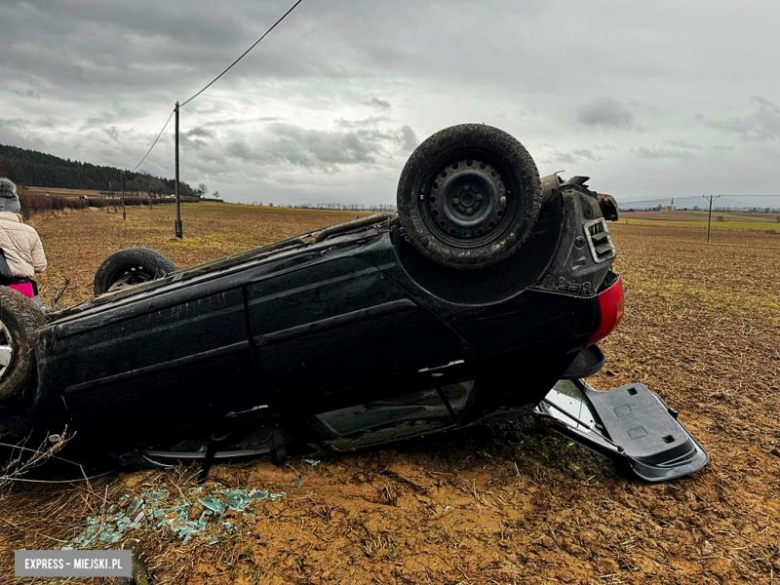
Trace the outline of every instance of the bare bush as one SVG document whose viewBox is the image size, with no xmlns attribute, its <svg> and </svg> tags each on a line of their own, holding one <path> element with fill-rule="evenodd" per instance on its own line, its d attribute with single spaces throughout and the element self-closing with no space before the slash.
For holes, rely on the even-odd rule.
<svg viewBox="0 0 780 585">
<path fill-rule="evenodd" d="M 24 481 L 24 477 L 27 473 L 43 464 L 64 448 L 71 438 L 66 429 L 60 434 L 46 436 L 39 446 L 33 448 L 26 445 L 26 441 L 15 443 L 0 442 L 0 447 L 8 451 L 8 460 L 0 466 L 0 490 L 4 489 L 15 482 Z"/>
<path fill-rule="evenodd" d="M 89 206 L 89 201 L 73 197 L 64 197 L 53 195 L 48 195 L 41 193 L 31 193 L 27 191 L 22 191 L 19 195 L 23 217 L 28 218 L 34 214 L 49 211 L 63 210 L 67 208 L 74 209 L 83 209 Z"/>
</svg>

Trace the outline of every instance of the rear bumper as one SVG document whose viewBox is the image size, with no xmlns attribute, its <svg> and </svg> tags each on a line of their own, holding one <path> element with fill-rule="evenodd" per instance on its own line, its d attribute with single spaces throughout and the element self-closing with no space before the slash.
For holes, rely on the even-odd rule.
<svg viewBox="0 0 780 585">
<path fill-rule="evenodd" d="M 624 296 L 621 275 L 615 275 L 615 281 L 605 289 L 597 294 L 597 298 L 599 310 L 599 324 L 597 329 L 589 338 L 587 344 L 590 345 L 594 344 L 608 335 L 616 328 L 622 319 L 624 314 Z"/>
</svg>

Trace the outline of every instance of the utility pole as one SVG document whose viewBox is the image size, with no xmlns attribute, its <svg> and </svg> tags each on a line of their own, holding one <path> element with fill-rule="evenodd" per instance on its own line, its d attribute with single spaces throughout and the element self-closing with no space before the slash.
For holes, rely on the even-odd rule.
<svg viewBox="0 0 780 585">
<path fill-rule="evenodd" d="M 175 226 L 175 237 L 181 239 L 183 238 L 183 226 L 181 218 L 180 193 L 179 152 L 179 102 L 177 101 L 175 105 L 175 209 L 176 213 Z"/>
<path fill-rule="evenodd" d="M 124 171 L 120 171 L 120 175 L 121 193 L 122 191 L 121 199 L 123 210 L 123 220 L 126 220 L 126 211 L 125 198 L 124 175 Z"/>
<path fill-rule="evenodd" d="M 109 190 L 111 198 L 111 205 L 113 205 L 114 211 L 114 213 L 118 213 L 116 202 L 116 193 L 113 189 L 112 181 L 109 180 Z M 108 211 L 110 212 L 110 205 Z"/>
<path fill-rule="evenodd" d="M 707 242 L 710 242 L 711 223 L 712 209 L 713 201 L 721 197 L 719 195 L 712 195 L 708 196 L 701 196 L 706 200 L 708 200 L 709 204 L 708 218 L 707 237 Z"/>
</svg>

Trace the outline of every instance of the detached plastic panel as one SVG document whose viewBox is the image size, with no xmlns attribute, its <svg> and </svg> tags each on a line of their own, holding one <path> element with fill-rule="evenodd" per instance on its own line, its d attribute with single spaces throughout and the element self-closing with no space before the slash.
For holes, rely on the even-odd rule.
<svg viewBox="0 0 780 585">
<path fill-rule="evenodd" d="M 536 415 L 553 421 L 557 430 L 592 449 L 626 463 L 634 474 L 648 482 L 659 482 L 684 476 L 699 470 L 707 464 L 709 455 L 677 419 L 677 412 L 667 406 L 661 398 L 642 384 L 631 384 L 604 391 L 597 391 L 582 380 L 561 380 L 535 408 Z"/>
</svg>

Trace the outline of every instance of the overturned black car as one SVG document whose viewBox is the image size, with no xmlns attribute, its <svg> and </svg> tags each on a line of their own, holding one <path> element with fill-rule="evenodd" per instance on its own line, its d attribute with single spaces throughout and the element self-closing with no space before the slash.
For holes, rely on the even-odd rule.
<svg viewBox="0 0 780 585">
<path fill-rule="evenodd" d="M 287 449 L 314 445 L 350 449 L 477 423 L 529 405 L 569 436 L 622 461 L 643 478 L 654 481 L 681 476 L 706 465 L 707 455 L 676 419 L 676 413 L 645 387 L 637 384 L 599 393 L 580 380 L 600 369 L 604 359 L 596 344 L 619 323 L 623 310 L 622 280 L 610 269 L 616 254 L 605 221 L 618 217 L 614 200 L 589 190 L 584 176 L 564 181 L 555 174 L 540 180 L 535 164 L 522 145 L 505 132 L 483 125 L 462 125 L 442 130 L 421 144 L 407 162 L 398 185 L 398 215 L 367 217 L 182 271 L 153 251 L 135 248 L 112 254 L 97 271 L 94 300 L 44 316 L 26 298 L 8 289 L 0 290 L 3 343 L 0 347 L 0 415 L 5 435 L 75 433 L 74 449 L 117 454 L 124 463 L 198 459 L 208 462 L 222 458 L 266 454 L 281 458 Z"/>
</svg>

